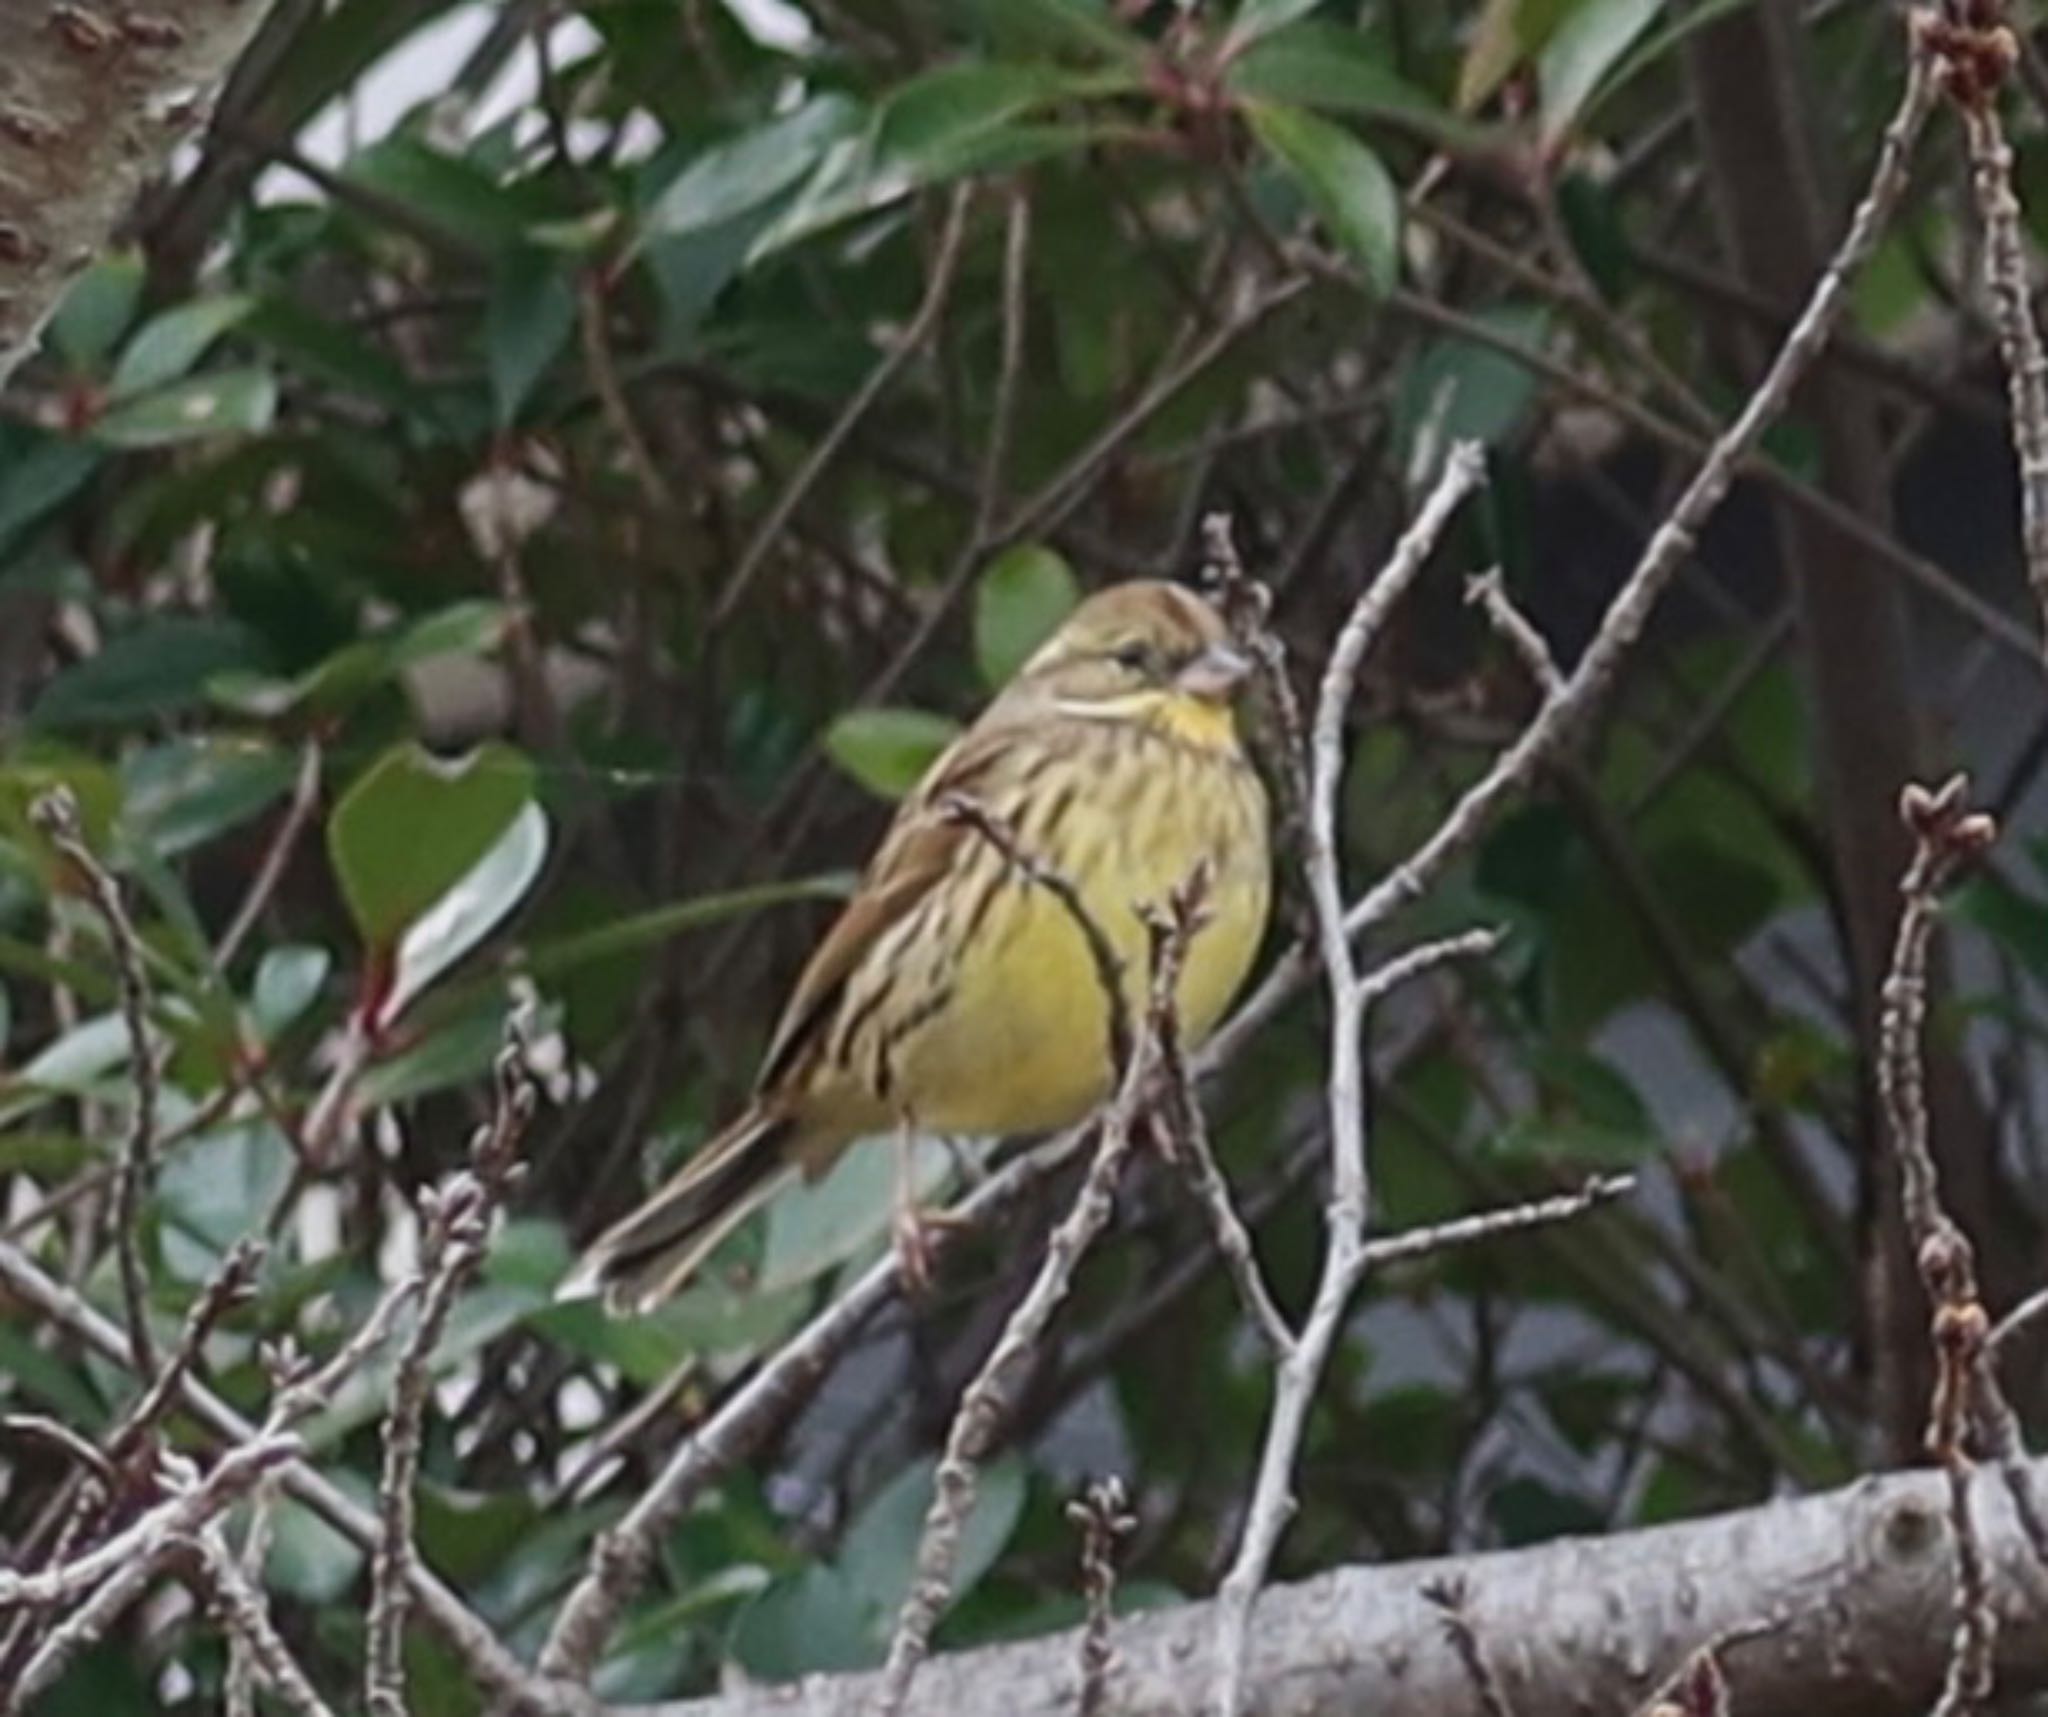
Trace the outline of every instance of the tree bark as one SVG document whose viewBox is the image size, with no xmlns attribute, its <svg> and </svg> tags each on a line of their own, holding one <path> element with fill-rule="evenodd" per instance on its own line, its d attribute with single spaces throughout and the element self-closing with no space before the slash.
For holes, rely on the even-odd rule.
<svg viewBox="0 0 2048 1717">
<path fill-rule="evenodd" d="M 1955 1624 L 1944 1478 L 1925 1470 L 1860 1481 L 1830 1493 L 1676 1525 L 1517 1550 L 1383 1567 L 1353 1567 L 1264 1593 L 1256 1615 L 1248 1710 L 1264 1717 L 1370 1711 L 1374 1717 L 1483 1717 L 1479 1696 L 1425 1590 L 1435 1582 L 1460 1582 L 1484 1654 L 1513 1708 L 1527 1717 L 1625 1716 L 1696 1648 L 1730 1631 L 1765 1627 L 1720 1654 L 1741 1717 L 1918 1717 L 1940 1685 Z M 1002 1712 L 1007 1717 L 1071 1717 L 1079 1686 L 1079 1631 L 937 1658 L 922 1670 L 909 1709 L 920 1717 Z M 1204 1708 L 1215 1605 L 1203 1602 L 1118 1622 L 1111 1636 L 1116 1659 L 1103 1708 L 1124 1717 L 1185 1717 Z M 2007 1696 L 2048 1682 L 2048 1592 L 1995 1471 L 1975 1475 L 1976 1514 L 2000 1610 L 1999 1691 Z M 618 1708 L 622 1717 L 832 1717 L 866 1709 L 876 1678 L 863 1673 L 663 1705 Z M 2036 1463 L 2036 1485 L 2048 1480 L 2048 1463 Z"/>
<path fill-rule="evenodd" d="M 204 121 L 217 88 L 268 11 L 268 0 L 167 0 L 157 5 L 114 5 L 108 0 L 13 0 L 0 8 L 0 386 L 31 351 L 64 287 L 101 251 L 148 176 L 163 169 L 174 147 Z"/>
</svg>

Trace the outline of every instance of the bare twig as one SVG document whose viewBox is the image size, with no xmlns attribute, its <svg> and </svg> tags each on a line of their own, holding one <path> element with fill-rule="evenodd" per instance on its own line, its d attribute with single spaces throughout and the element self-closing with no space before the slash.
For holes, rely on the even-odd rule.
<svg viewBox="0 0 2048 1717">
<path fill-rule="evenodd" d="M 910 322 L 869 374 L 778 495 L 752 537 L 714 606 L 711 623 L 720 626 L 737 608 L 795 512 L 851 434 L 907 362 L 925 345 L 941 316 L 957 271 L 972 197 L 972 180 L 961 183 L 952 193 L 933 261 L 928 269 L 925 294 Z"/>
<path fill-rule="evenodd" d="M 1284 649 L 1269 623 L 1273 596 L 1266 584 L 1249 576 L 1237 549 L 1230 515 L 1220 512 L 1207 515 L 1202 522 L 1205 576 L 1234 637 L 1258 665 L 1257 690 L 1271 730 L 1256 733 L 1268 772 L 1279 784 L 1282 812 L 1274 845 L 1289 850 L 1299 838 L 1306 817 L 1308 749 L 1302 713 L 1287 668 Z"/>
<path fill-rule="evenodd" d="M 407 1717 L 402 1654 L 405 1618 L 412 1597 L 405 1570 L 414 1557 L 414 1496 L 425 1408 L 432 1381 L 432 1359 L 453 1306 L 483 1260 L 494 1215 L 517 1172 L 516 1153 L 537 1101 L 536 1087 L 527 1072 L 519 1027 L 514 1023 L 511 1040 L 496 1060 L 494 1112 L 471 1143 L 468 1168 L 421 1197 L 420 1314 L 402 1352 L 382 1433 L 384 1455 L 378 1490 L 379 1537 L 373 1561 L 365 1663 L 365 1704 L 372 1717 Z"/>
<path fill-rule="evenodd" d="M 1555 697 L 1563 690 L 1564 677 L 1542 635 L 1508 597 L 1500 568 L 1496 567 L 1467 581 L 1466 594 L 1467 604 L 1479 608 L 1493 630 L 1511 650 L 1541 695 L 1547 700 Z"/>
<path fill-rule="evenodd" d="M 149 1023 L 150 995 L 139 938 L 113 876 L 92 851 L 83 834 L 76 797 L 62 785 L 38 796 L 31 809 L 33 823 L 76 870 L 88 899 L 104 925 L 118 974 L 120 1007 L 131 1048 L 132 1088 L 129 1126 L 122 1153 L 114 1209 L 115 1243 L 124 1306 L 135 1370 L 145 1377 L 157 1370 L 155 1345 L 148 1326 L 148 1286 L 140 1251 L 141 1206 L 154 1172 L 159 1081 L 154 1034 Z"/>
<path fill-rule="evenodd" d="M 2039 1324 L 2048 1311 L 2048 1287 L 2034 1292 L 2000 1318 L 1992 1328 L 1987 1343 L 1989 1357 L 1994 1364 L 2001 1361 L 2009 1343 L 2019 1340 Z"/>
<path fill-rule="evenodd" d="M 1463 1666 L 1484 1717 L 1514 1717 L 1514 1710 L 1488 1661 L 1469 1608 L 1470 1592 L 1467 1583 L 1453 1578 L 1426 1582 L 1422 1588 L 1422 1597 L 1439 1610 L 1446 1634 Z"/>
<path fill-rule="evenodd" d="M 1067 1504 L 1066 1516 L 1082 1534 L 1081 1571 L 1086 1617 L 1079 1648 L 1081 1684 L 1077 1702 L 1078 1717 L 1100 1717 L 1106 1706 L 1108 1683 L 1115 1656 L 1109 1639 L 1117 1574 L 1116 1560 L 1119 1543 L 1135 1529 L 1138 1520 L 1128 1512 L 1128 1497 L 1121 1479 L 1112 1476 L 1092 1484 L 1083 1496 Z"/>
<path fill-rule="evenodd" d="M 1998 1392 L 1987 1358 L 1988 1317 L 1979 1298 L 1972 1243 L 1942 1205 L 1937 1168 L 1931 1150 L 1922 1058 L 1928 952 L 1941 891 L 1958 869 L 1977 857 L 1997 838 L 1994 819 L 1968 810 L 1966 777 L 1956 775 L 1935 792 L 1909 785 L 1900 796 L 1901 817 L 1914 837 L 1914 852 L 1901 886 L 1903 902 L 1890 969 L 1882 990 L 1878 1078 L 1889 1138 L 1901 1176 L 1904 1217 L 1933 1309 L 1932 1336 L 1937 1369 L 1927 1442 L 1945 1472 L 1954 1558 L 1955 1633 L 1936 1717 L 1958 1717 L 1977 1708 L 1992 1690 L 1997 1621 L 1972 1503 L 1973 1464 L 1966 1447 L 1981 1391 Z"/>
<path fill-rule="evenodd" d="M 239 1629 L 230 1631 L 228 1662 L 223 1684 L 222 1699 L 224 1717 L 256 1717 L 256 1685 L 260 1675 L 276 1683 L 261 1664 L 261 1644 Z M 268 1477 L 258 1483 L 249 1503 L 248 1519 L 238 1567 L 245 1583 L 260 1594 L 273 1532 L 276 1480 Z"/>
<path fill-rule="evenodd" d="M 480 1688 L 544 1714 L 564 1713 L 581 1717 L 593 1710 L 593 1702 L 579 1690 L 540 1683 L 462 1599 L 427 1569 L 414 1562 L 406 1574 L 422 1611 Z M 133 1365 L 124 1332 L 65 1285 L 52 1279 L 16 1246 L 0 1242 L 0 1282 L 14 1299 L 74 1336 L 102 1358 L 115 1365 Z M 325 1405 L 328 1392 L 384 1338 L 409 1295 L 395 1288 L 384 1296 L 368 1321 L 325 1368 L 280 1388 L 271 1412 L 291 1423 Z M 279 1486 L 363 1549 L 373 1551 L 379 1535 L 377 1519 L 305 1462 L 291 1457 L 276 1469 Z M 187 1374 L 179 1386 L 183 1408 L 203 1427 L 235 1449 L 259 1440 L 267 1433 Z M 1025 1176 L 1009 1188 L 1012 1199 Z"/>
<path fill-rule="evenodd" d="M 1347 909 L 1344 927 L 1353 938 L 1374 930 L 1429 889 L 1527 786 L 1546 760 L 1572 740 L 1609 689 L 1705 521 L 1724 497 L 1740 464 L 1783 410 L 1797 382 L 1825 346 L 1846 307 L 1850 284 L 1883 235 L 1907 183 L 1911 153 L 1932 107 L 1937 85 L 1922 57 L 1914 55 L 1903 100 L 1889 123 L 1872 177 L 1845 236 L 1761 381 L 1734 422 L 1719 437 L 1611 603 L 1592 639 L 1552 698 L 1415 852 Z M 1229 1022 L 1211 1038 L 1197 1067 L 1201 1073 L 1226 1061 L 1302 987 L 1318 969 L 1313 949 L 1299 948 L 1278 962 Z"/>
<path fill-rule="evenodd" d="M 1293 1348 L 1294 1335 L 1260 1270 L 1251 1236 L 1232 1199 L 1230 1189 L 1210 1143 L 1206 1121 L 1192 1087 L 1185 1060 L 1177 1040 L 1162 1051 L 1159 1106 L 1173 1158 L 1207 1220 L 1218 1252 L 1253 1326 L 1277 1358 Z"/>
<path fill-rule="evenodd" d="M 746 1459 L 811 1391 L 899 1289 L 901 1259 L 893 1247 L 787 1342 L 679 1445 L 615 1526 L 597 1537 L 584 1572 L 556 1616 L 539 1658 L 540 1672 L 564 1685 L 587 1680 L 626 1603 L 638 1592 L 653 1564 L 656 1546 L 706 1488 Z M 1083 1126 L 1006 1165 L 955 1207 L 929 1237 L 935 1248 L 949 1246 L 956 1234 L 987 1225 L 1017 1207 L 1026 1195 L 1070 1161 L 1088 1139 Z"/>
<path fill-rule="evenodd" d="M 1366 1248 L 1366 1264 L 1373 1271 L 1530 1229 L 1549 1226 L 1571 1220 L 1633 1192 L 1637 1180 L 1631 1174 L 1592 1178 L 1579 1190 L 1481 1212 L 1368 1241 Z"/>
<path fill-rule="evenodd" d="M 197 1366 L 207 1339 L 223 1315 L 250 1299 L 267 1250 L 260 1241 L 242 1240 L 232 1247 L 217 1271 L 190 1307 L 176 1348 L 106 1441 L 110 1457 L 119 1461 L 152 1429 L 175 1403 L 187 1375 Z"/>
<path fill-rule="evenodd" d="M 269 842 L 257 870 L 233 918 L 215 948 L 211 963 L 216 973 L 226 970 L 258 923 L 281 882 L 293 853 L 318 808 L 322 774 L 322 750 L 318 738 L 305 742 L 290 801 Z"/>
<path fill-rule="evenodd" d="M 301 1717 L 333 1717 L 329 1708 L 272 1624 L 265 1596 L 235 1559 L 217 1525 L 197 1533 L 194 1543 L 210 1608 L 238 1656 L 251 1665 L 284 1704 Z"/>
<path fill-rule="evenodd" d="M 1115 1186 L 1133 1139 L 1154 1070 L 1161 1020 L 1173 1012 L 1186 946 L 1201 924 L 1203 880 L 1199 875 L 1175 892 L 1165 912 L 1147 918 L 1152 938 L 1152 977 L 1144 1033 L 1120 1071 L 1118 1090 L 1101 1115 L 1095 1154 L 1071 1209 L 1048 1239 L 1046 1256 L 1030 1288 L 1010 1316 L 989 1356 L 964 1390 L 935 1473 L 933 1498 L 926 1513 L 911 1588 L 899 1611 L 875 1702 L 876 1717 L 899 1717 L 915 1676 L 928 1652 L 932 1632 L 948 1603 L 961 1536 L 974 1503 L 979 1469 L 1002 1423 L 1010 1393 L 1038 1347 L 1086 1252 L 1113 1215 Z"/>
<path fill-rule="evenodd" d="M 1291 1506 L 1292 1472 L 1316 1386 L 1364 1266 L 1364 1233 L 1371 1198 L 1365 1134 L 1364 1022 L 1375 994 L 1443 953 L 1421 949 L 1378 982 L 1360 977 L 1346 927 L 1335 831 L 1346 713 L 1364 656 L 1398 598 L 1420 573 L 1457 507 L 1480 481 L 1483 467 L 1476 447 L 1453 448 L 1438 480 L 1380 574 L 1363 590 L 1336 641 L 1319 691 L 1310 740 L 1304 867 L 1332 1008 L 1327 1099 L 1332 1165 L 1323 1264 L 1308 1319 L 1277 1367 L 1265 1438 L 1237 1552 L 1219 1593 L 1214 1678 L 1214 1704 L 1224 1717 L 1234 1717 L 1241 1703 L 1252 1608 Z"/>
<path fill-rule="evenodd" d="M 1985 30 L 1928 16 L 1919 27 L 1915 47 L 1941 58 L 1948 87 L 1961 113 L 1971 166 L 1971 182 L 1982 230 L 1982 269 L 2008 382 L 2012 440 L 2020 478 L 2022 541 L 2027 577 L 2044 620 L 2048 622 L 2048 354 L 2033 316 L 2025 244 L 2021 235 L 2021 207 L 2012 185 L 2013 154 L 1998 116 L 1997 97 L 2003 71 L 2016 51 L 2015 37 L 2001 22 Z"/>
<path fill-rule="evenodd" d="M 75 1558 L 27 1574 L 0 1569 L 0 1607 L 69 1605 L 64 1617 L 40 1645 L 7 1692 L 6 1712 L 21 1710 L 58 1678 L 77 1652 L 97 1639 L 143 1591 L 183 1540 L 214 1519 L 263 1475 L 300 1452 L 298 1439 L 287 1432 L 264 1435 L 226 1451 L 202 1478 L 183 1457 L 166 1455 L 159 1460 L 159 1481 L 170 1495 L 123 1530 Z"/>
</svg>

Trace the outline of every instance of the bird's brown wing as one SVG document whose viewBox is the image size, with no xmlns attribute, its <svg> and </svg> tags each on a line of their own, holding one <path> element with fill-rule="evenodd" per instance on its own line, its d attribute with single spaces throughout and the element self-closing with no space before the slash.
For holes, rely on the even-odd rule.
<svg viewBox="0 0 2048 1717">
<path fill-rule="evenodd" d="M 828 1029 L 848 982 L 870 949 L 954 869 L 967 842 L 981 838 L 938 808 L 949 794 L 975 795 L 999 768 L 1013 738 L 1005 723 L 982 721 L 959 738 L 938 759 L 896 817 L 866 869 L 852 899 L 809 959 L 783 1012 L 756 1081 L 756 1092 L 768 1094 L 796 1071 L 810 1048 Z"/>
</svg>

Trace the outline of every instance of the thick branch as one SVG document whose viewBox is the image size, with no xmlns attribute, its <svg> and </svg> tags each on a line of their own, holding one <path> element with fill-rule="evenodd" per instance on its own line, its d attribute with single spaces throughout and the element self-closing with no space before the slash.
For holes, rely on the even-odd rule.
<svg viewBox="0 0 2048 1717">
<path fill-rule="evenodd" d="M 1424 1590 L 1447 1580 L 1462 1583 L 1470 1620 L 1497 1649 L 1496 1682 L 1520 1711 L 1632 1711 L 1672 1665 L 1717 1636 L 1734 1637 L 1721 1662 L 1742 1717 L 1900 1717 L 1925 1711 L 1947 1662 L 1951 1583 L 1943 1474 L 1922 1471 L 1866 1480 L 1815 1497 L 1601 1538 L 1395 1566 L 1348 1568 L 1263 1594 L 1246 1684 L 1247 1708 L 1267 1717 L 1368 1710 L 1376 1717 L 1478 1717 L 1470 1676 Z M 1010 1717 L 1052 1717 L 1073 1712 L 1081 1679 L 1075 1631 L 937 1659 L 927 1664 L 907 1710 L 915 1717 L 998 1710 Z M 1217 1607 L 1203 1602 L 1120 1622 L 1110 1706 L 1123 1717 L 1176 1717 L 1199 1706 Z M 2048 1629 L 2031 1601 L 2030 1552 L 1996 1476 L 1981 1472 L 1974 1481 L 1982 1545 L 1999 1575 L 2001 1688 L 2048 1684 Z M 630 1710 L 633 1717 L 815 1717 L 864 1709 L 874 1678 L 863 1675 Z"/>
<path fill-rule="evenodd" d="M 175 147 L 204 120 L 216 89 L 271 8 L 260 0 L 240 4 L 117 6 L 98 0 L 59 5 L 27 4 L 0 7 L 0 386 L 28 354 L 65 285 L 99 252 L 146 178 L 161 169 Z"/>
</svg>

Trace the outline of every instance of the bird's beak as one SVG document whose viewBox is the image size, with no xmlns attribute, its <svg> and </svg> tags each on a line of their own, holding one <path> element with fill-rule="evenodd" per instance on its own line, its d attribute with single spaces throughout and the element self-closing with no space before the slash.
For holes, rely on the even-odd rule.
<svg viewBox="0 0 2048 1717">
<path fill-rule="evenodd" d="M 1178 671 L 1175 677 L 1176 689 L 1193 696 L 1215 702 L 1227 701 L 1250 674 L 1254 665 L 1250 656 L 1230 643 L 1218 642 L 1209 645 Z"/>
</svg>

